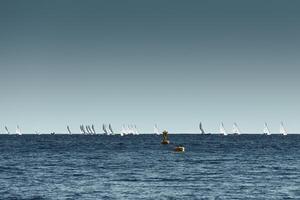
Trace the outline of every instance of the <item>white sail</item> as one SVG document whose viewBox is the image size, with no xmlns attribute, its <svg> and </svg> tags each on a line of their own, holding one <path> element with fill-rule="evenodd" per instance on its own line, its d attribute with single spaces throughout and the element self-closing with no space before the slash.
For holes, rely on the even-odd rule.
<svg viewBox="0 0 300 200">
<path fill-rule="evenodd" d="M 271 135 L 270 131 L 266 122 L 264 125 L 263 133 L 266 135 Z"/>
<path fill-rule="evenodd" d="M 67 130 L 69 134 L 73 134 L 72 133 L 69 126 L 67 126 Z"/>
<path fill-rule="evenodd" d="M 203 130 L 202 123 L 200 121 L 199 127 L 201 134 L 205 134 L 205 131 Z"/>
<path fill-rule="evenodd" d="M 118 135 L 123 136 L 125 135 L 123 125 L 122 128 L 120 132 L 114 132 L 114 135 Z"/>
<path fill-rule="evenodd" d="M 133 134 L 133 131 L 131 125 L 127 125 L 127 134 Z"/>
<path fill-rule="evenodd" d="M 287 132 L 283 124 L 283 122 L 281 122 L 280 125 L 280 134 L 285 135 L 287 135 Z"/>
<path fill-rule="evenodd" d="M 9 131 L 6 125 L 5 127 L 6 133 L 9 134 L 11 133 Z"/>
<path fill-rule="evenodd" d="M 86 132 L 85 128 L 83 124 L 82 127 L 83 134 L 87 134 L 87 130 Z"/>
<path fill-rule="evenodd" d="M 80 130 L 82 134 L 85 134 L 83 127 L 83 125 L 80 125 Z"/>
<path fill-rule="evenodd" d="M 93 124 L 91 127 L 91 128 L 93 132 L 93 134 L 96 134 L 95 128 Z"/>
<path fill-rule="evenodd" d="M 91 130 L 91 126 L 89 124 L 88 127 L 90 134 L 94 134 L 92 128 Z"/>
<path fill-rule="evenodd" d="M 131 130 L 132 134 L 135 134 L 135 129 L 134 125 L 131 125 Z"/>
<path fill-rule="evenodd" d="M 86 126 L 86 130 L 88 134 L 92 134 L 92 133 L 89 126 L 87 124 Z"/>
<path fill-rule="evenodd" d="M 21 131 L 18 125 L 17 124 L 16 131 L 17 136 L 18 135 L 22 135 Z"/>
<path fill-rule="evenodd" d="M 224 127 L 224 125 L 222 122 L 220 125 L 220 133 L 223 135 L 227 135 L 227 133 Z"/>
<path fill-rule="evenodd" d="M 110 134 L 114 134 L 114 132 L 112 128 L 111 124 L 109 124 L 108 128 L 110 132 Z"/>
<path fill-rule="evenodd" d="M 239 128 L 237 124 L 238 123 L 233 123 L 233 128 L 232 133 L 235 134 L 240 135 L 241 133 Z"/>
<path fill-rule="evenodd" d="M 125 125 L 122 125 L 121 134 L 122 132 L 124 136 L 125 135 L 128 134 L 126 132 Z"/>
<path fill-rule="evenodd" d="M 109 134 L 106 128 L 106 126 L 107 125 L 103 124 L 102 128 L 104 132 L 105 135 L 108 135 Z"/>
<path fill-rule="evenodd" d="M 158 128 L 157 124 L 155 124 L 154 129 L 154 133 L 158 135 L 160 134 L 159 128 Z"/>
<path fill-rule="evenodd" d="M 139 133 L 137 129 L 137 127 L 138 126 L 134 125 L 134 134 L 136 135 L 140 134 Z"/>
</svg>

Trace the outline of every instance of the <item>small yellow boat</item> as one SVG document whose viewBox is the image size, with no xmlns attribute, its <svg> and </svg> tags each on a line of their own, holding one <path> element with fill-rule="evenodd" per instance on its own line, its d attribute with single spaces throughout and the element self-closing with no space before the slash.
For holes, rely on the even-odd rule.
<svg viewBox="0 0 300 200">
<path fill-rule="evenodd" d="M 182 146 L 178 146 L 176 147 L 175 147 L 174 151 L 177 152 L 185 152 L 185 148 Z"/>
</svg>

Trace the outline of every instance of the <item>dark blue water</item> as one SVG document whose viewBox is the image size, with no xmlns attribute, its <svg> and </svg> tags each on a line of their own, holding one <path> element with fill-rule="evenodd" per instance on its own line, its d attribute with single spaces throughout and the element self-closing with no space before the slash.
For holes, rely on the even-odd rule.
<svg viewBox="0 0 300 200">
<path fill-rule="evenodd" d="M 170 135 L 170 139 L 173 144 L 164 146 L 160 144 L 161 137 L 153 135 L 123 136 L 116 136 L 53 135 L 25 135 L 21 136 L 9 135 L 0 135 L 0 199 L 300 199 L 300 135 L 291 135 L 285 136 L 273 135 L 269 136 L 259 135 L 226 136 L 212 135 Z M 177 153 L 173 152 L 174 143 L 183 144 L 186 148 L 186 153 Z"/>
</svg>

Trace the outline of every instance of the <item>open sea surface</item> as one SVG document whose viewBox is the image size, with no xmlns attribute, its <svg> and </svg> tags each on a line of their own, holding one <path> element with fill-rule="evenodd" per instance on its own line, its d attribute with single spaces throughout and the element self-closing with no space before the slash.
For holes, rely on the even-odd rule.
<svg viewBox="0 0 300 200">
<path fill-rule="evenodd" d="M 84 135 L 0 135 L 0 199 L 51 199 L 55 200 L 64 199 L 169 199 L 300 199 L 300 135 L 290 135 L 286 136 L 276 135 L 267 136 L 263 135 L 246 135 L 234 136 L 183 134 L 170 135 L 171 145 L 160 145 L 161 136 L 145 135 L 114 136 Z M 172 150 L 176 144 L 183 144 L 186 149 L 186 153 L 176 153 Z"/>
</svg>

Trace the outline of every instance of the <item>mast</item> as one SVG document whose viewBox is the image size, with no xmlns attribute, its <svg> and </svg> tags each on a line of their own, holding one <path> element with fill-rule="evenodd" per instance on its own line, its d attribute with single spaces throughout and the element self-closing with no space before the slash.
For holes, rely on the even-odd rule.
<svg viewBox="0 0 300 200">
<path fill-rule="evenodd" d="M 201 132 L 201 134 L 205 134 L 205 132 L 202 127 L 202 123 L 200 121 L 199 128 Z"/>
<path fill-rule="evenodd" d="M 280 133 L 285 136 L 287 135 L 287 132 L 285 128 L 284 127 L 283 122 L 281 122 L 280 125 Z"/>
</svg>

